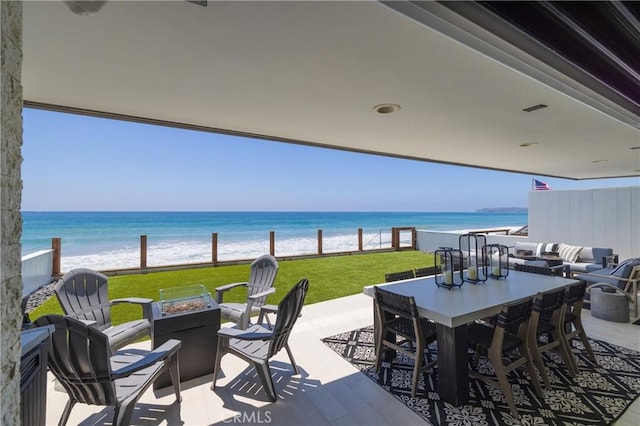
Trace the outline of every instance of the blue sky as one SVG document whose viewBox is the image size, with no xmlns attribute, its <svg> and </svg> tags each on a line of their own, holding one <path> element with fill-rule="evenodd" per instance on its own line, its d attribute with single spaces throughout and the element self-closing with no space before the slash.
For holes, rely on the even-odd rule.
<svg viewBox="0 0 640 426">
<path fill-rule="evenodd" d="M 639 185 L 639 178 L 576 181 L 423 162 L 192 131 L 29 109 L 24 109 L 23 177 L 22 210 L 27 211 L 166 211 L 472 211 L 486 207 L 526 207 L 532 176 L 546 182 L 554 189 L 571 189 Z M 492 188 L 479 196 L 477 188 Z"/>
</svg>

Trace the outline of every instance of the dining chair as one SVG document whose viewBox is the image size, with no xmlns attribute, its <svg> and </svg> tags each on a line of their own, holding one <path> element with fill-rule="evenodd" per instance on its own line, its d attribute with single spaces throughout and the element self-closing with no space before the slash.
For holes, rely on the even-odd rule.
<svg viewBox="0 0 640 426">
<path fill-rule="evenodd" d="M 385 280 L 386 282 L 390 282 L 408 279 L 415 278 L 415 275 L 413 270 L 408 270 L 404 271 L 390 273 L 386 273 L 385 276 Z"/>
<path fill-rule="evenodd" d="M 419 316 L 414 297 L 399 295 L 388 291 L 374 286 L 375 296 L 376 320 L 375 334 L 376 338 L 376 371 L 380 370 L 383 357 L 386 351 L 391 350 L 399 352 L 414 360 L 413 378 L 411 396 L 416 397 L 420 374 L 435 365 L 437 360 L 429 361 L 425 359 L 427 346 L 436 340 L 436 325 Z"/>
<path fill-rule="evenodd" d="M 561 336 L 568 348 L 573 352 L 572 340 L 578 338 L 587 352 L 590 360 L 597 365 L 597 361 L 590 344 L 581 320 L 581 314 L 587 283 L 581 280 L 579 283 L 568 285 L 566 289 L 565 300 L 565 313 L 562 327 L 561 328 Z M 570 356 L 573 365 L 573 370 L 576 375 L 579 371 L 578 366 L 575 356 Z"/>
<path fill-rule="evenodd" d="M 108 277 L 101 273 L 87 268 L 77 268 L 65 273 L 55 285 L 54 290 L 59 303 L 66 315 L 84 322 L 96 328 L 106 334 L 112 349 L 116 350 L 145 336 L 152 336 L 152 299 L 132 297 L 109 300 L 108 291 Z M 111 307 L 122 303 L 135 304 L 142 307 L 142 318 L 115 325 L 111 321 Z"/>
<path fill-rule="evenodd" d="M 475 322 L 470 324 L 468 330 L 469 348 L 475 352 L 476 365 L 480 356 L 487 358 L 495 371 L 496 380 L 470 368 L 470 375 L 484 382 L 501 390 L 513 416 L 518 418 L 519 414 L 516 407 L 507 374 L 515 369 L 525 365 L 530 379 L 538 396 L 542 397 L 543 393 L 532 361 L 529 354 L 527 335 L 532 303 L 531 299 L 504 305 L 499 313 L 494 327 L 489 325 Z M 503 360 L 509 361 L 506 365 Z"/>
<path fill-rule="evenodd" d="M 308 291 L 309 283 L 308 279 L 301 279 L 287 294 L 278 305 L 276 321 L 272 329 L 267 329 L 259 324 L 253 325 L 244 330 L 238 328 L 228 327 L 221 328 L 218 332 L 218 343 L 213 375 L 212 389 L 215 390 L 218 373 L 221 367 L 221 358 L 228 353 L 236 356 L 253 365 L 270 400 L 275 403 L 277 397 L 270 369 L 269 360 L 284 347 L 289 357 L 294 373 L 300 373 L 288 344 L 288 339 L 294 325 L 300 315 Z"/>
<path fill-rule="evenodd" d="M 276 257 L 266 254 L 257 258 L 251 263 L 250 268 L 249 278 L 247 282 L 237 282 L 215 288 L 216 297 L 216 301 L 220 306 L 221 314 L 221 318 L 236 323 L 240 329 L 246 329 L 249 325 L 251 315 L 259 314 L 269 295 L 275 293 L 276 289 L 273 286 L 279 267 Z M 247 287 L 247 298 L 245 302 L 241 303 L 237 303 L 223 302 L 223 293 L 237 287 Z M 260 319 L 265 318 L 270 327 L 269 316 L 264 314 Z"/>
<path fill-rule="evenodd" d="M 566 289 L 563 287 L 543 292 L 539 292 L 535 297 L 532 306 L 532 311 L 528 329 L 529 348 L 531 353 L 533 363 L 538 369 L 547 389 L 551 388 L 550 380 L 542 358 L 542 353 L 552 350 L 558 350 L 569 373 L 574 377 L 573 363 L 571 357 L 570 350 L 561 335 L 562 329 L 564 322 L 564 313 L 565 305 L 564 300 Z"/>
<path fill-rule="evenodd" d="M 435 275 L 436 271 L 436 267 L 434 266 L 430 266 L 432 267 L 414 268 L 414 273 L 415 277 L 423 277 Z"/>
</svg>

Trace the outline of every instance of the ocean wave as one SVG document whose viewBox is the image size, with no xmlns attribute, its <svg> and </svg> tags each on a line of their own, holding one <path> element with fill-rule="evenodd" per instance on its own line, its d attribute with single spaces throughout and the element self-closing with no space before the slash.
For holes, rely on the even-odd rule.
<svg viewBox="0 0 640 426">
<path fill-rule="evenodd" d="M 162 242 L 151 245 L 147 249 L 147 267 L 193 263 L 210 262 L 212 257 L 210 242 L 194 241 L 182 241 L 180 242 Z M 129 268 L 134 268 L 140 266 L 140 251 L 138 247 L 125 247 L 118 249 L 113 249 L 97 253 L 69 256 L 63 256 L 61 260 L 61 270 L 66 271 L 81 267 L 99 270 Z M 248 240 L 230 242 L 218 241 L 218 260 L 222 261 L 252 259 L 269 252 L 269 240 Z M 314 254 L 318 253 L 318 242 L 316 238 L 290 238 L 275 240 L 275 257 Z M 357 235 L 346 235 L 325 236 L 322 240 L 323 254 L 358 250 L 358 242 Z M 391 247 L 391 232 L 363 233 L 363 249 L 386 248 Z"/>
</svg>

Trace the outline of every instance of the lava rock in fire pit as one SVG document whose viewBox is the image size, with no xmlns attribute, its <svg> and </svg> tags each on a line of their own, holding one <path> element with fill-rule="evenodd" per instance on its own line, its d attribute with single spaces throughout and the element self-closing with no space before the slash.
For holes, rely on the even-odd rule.
<svg viewBox="0 0 640 426">
<path fill-rule="evenodd" d="M 207 307 L 203 302 L 199 301 L 189 302 L 180 304 L 164 305 L 162 308 L 162 314 L 165 315 L 180 313 L 187 312 L 191 312 L 201 310 Z"/>
</svg>

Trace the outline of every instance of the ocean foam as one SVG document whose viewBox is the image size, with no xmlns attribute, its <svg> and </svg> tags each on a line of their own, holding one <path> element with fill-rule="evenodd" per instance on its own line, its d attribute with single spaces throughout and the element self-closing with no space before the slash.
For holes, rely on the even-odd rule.
<svg viewBox="0 0 640 426">
<path fill-rule="evenodd" d="M 179 264 L 211 262 L 211 244 L 199 241 L 184 241 L 182 242 L 165 242 L 149 245 L 147 251 L 147 267 Z M 72 256 L 63 256 L 61 260 L 61 269 L 65 271 L 82 267 L 100 270 L 138 267 L 140 263 L 140 249 L 128 247 L 120 249 L 114 249 L 92 254 Z M 222 261 L 252 259 L 269 252 L 269 240 L 250 240 L 246 241 L 227 242 L 218 241 L 218 260 Z M 289 256 L 311 254 L 317 254 L 317 238 L 288 238 L 275 241 L 275 256 Z M 358 250 L 358 242 L 357 235 L 334 235 L 322 237 L 323 254 Z M 387 248 L 391 247 L 391 232 L 363 234 L 364 249 Z"/>
</svg>

